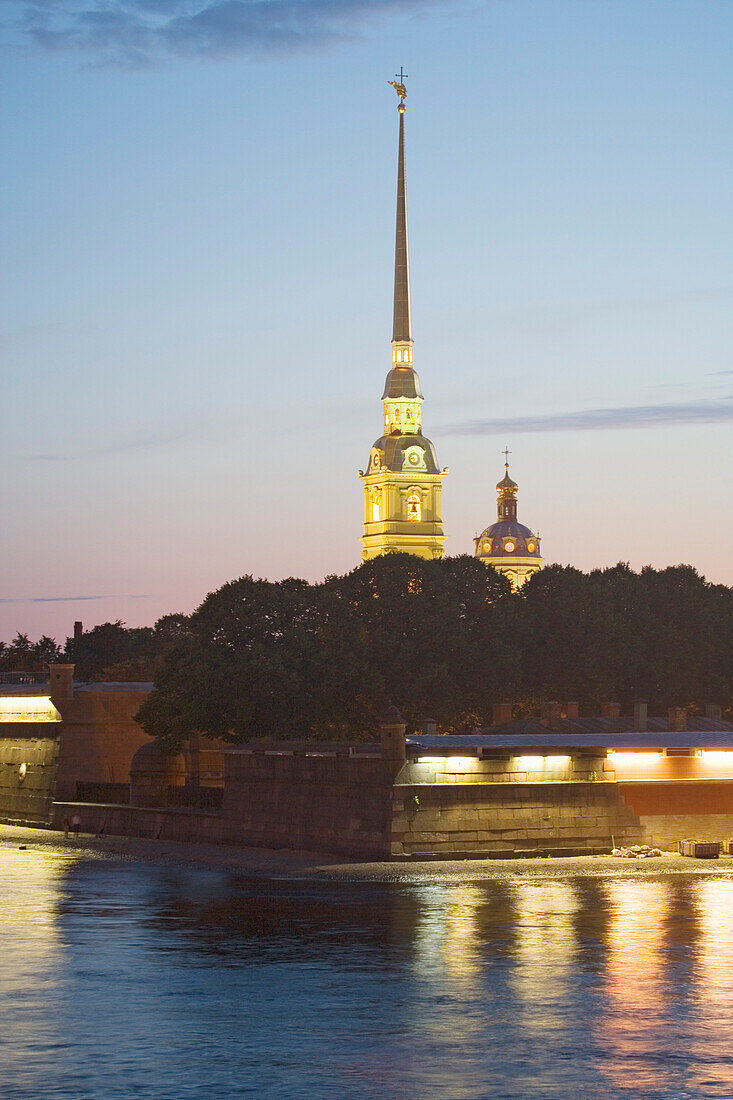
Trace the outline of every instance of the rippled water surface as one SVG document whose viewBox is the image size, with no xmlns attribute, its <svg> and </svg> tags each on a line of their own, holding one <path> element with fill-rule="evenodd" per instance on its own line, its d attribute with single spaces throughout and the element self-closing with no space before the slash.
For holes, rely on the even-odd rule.
<svg viewBox="0 0 733 1100">
<path fill-rule="evenodd" d="M 1 1096 L 7 1100 L 233 1097 L 461 1100 L 488 1097 L 733 1097 L 733 880 L 707 875 L 525 880 L 521 875 L 477 883 L 384 883 L 245 878 L 229 872 L 44 849 L 20 851 L 17 843 L 0 844 Z"/>
</svg>

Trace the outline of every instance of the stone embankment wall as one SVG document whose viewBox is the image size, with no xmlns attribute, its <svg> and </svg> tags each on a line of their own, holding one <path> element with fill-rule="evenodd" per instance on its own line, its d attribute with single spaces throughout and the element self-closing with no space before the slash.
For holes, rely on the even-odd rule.
<svg viewBox="0 0 733 1100">
<path fill-rule="evenodd" d="M 239 842 L 269 848 L 281 847 L 337 853 L 363 858 L 384 859 L 389 857 L 392 788 L 396 767 L 378 756 L 332 755 L 234 749 L 225 751 L 225 782 L 222 817 Z"/>
<path fill-rule="evenodd" d="M 53 802 L 52 827 L 61 829 L 65 819 L 69 820 L 77 813 L 81 819 L 81 833 L 91 833 L 109 836 L 126 836 L 207 844 L 228 843 L 237 844 L 238 840 L 228 836 L 218 813 L 187 809 L 135 807 L 131 806 L 70 801 Z"/>
<path fill-rule="evenodd" d="M 602 760 L 585 759 L 562 766 L 581 777 L 530 782 L 514 769 L 514 763 L 457 758 L 446 762 L 411 763 L 370 755 L 234 748 L 223 751 L 227 776 L 221 813 L 146 807 L 56 805 L 57 823 L 79 809 L 85 830 L 176 840 L 317 851 L 364 859 L 428 859 L 608 851 L 615 844 L 630 844 L 643 839 L 638 819 L 620 797 L 616 783 L 602 781 Z"/>
<path fill-rule="evenodd" d="M 641 841 L 672 849 L 680 839 L 725 840 L 733 836 L 733 782 L 705 780 L 617 782 L 610 761 L 598 756 L 516 756 L 509 759 L 452 756 L 405 760 L 402 727 L 393 724 L 382 739 L 382 754 L 300 747 L 230 747 L 221 752 L 225 770 L 224 795 L 220 813 L 146 805 L 120 806 L 56 804 L 56 823 L 78 808 L 85 830 L 197 842 L 308 850 L 365 859 L 428 859 L 496 857 L 517 855 L 599 853 Z M 157 751 L 151 743 L 138 755 L 136 769 L 153 765 Z"/>
<path fill-rule="evenodd" d="M 58 737 L 48 737 L 38 736 L 38 723 L 18 724 L 12 723 L 13 736 L 0 736 L 0 819 L 8 823 L 47 824 L 50 819 L 59 745 Z"/>
<path fill-rule="evenodd" d="M 645 842 L 669 850 L 675 850 L 679 841 L 686 839 L 705 841 L 726 841 L 733 838 L 733 780 L 695 780 L 672 782 L 656 781 L 619 783 L 619 790 L 625 801 L 638 816 L 645 831 Z"/>
<path fill-rule="evenodd" d="M 241 749 L 224 751 L 226 778 L 221 812 L 156 807 L 96 805 L 67 801 L 55 803 L 54 824 L 59 827 L 64 818 L 80 813 L 83 831 L 203 843 L 219 843 L 275 849 L 282 848 L 340 854 L 355 858 L 382 860 L 389 858 L 394 766 L 377 756 L 332 755 Z"/>
<path fill-rule="evenodd" d="M 486 856 L 503 857 L 531 854 L 565 855 L 609 852 L 613 845 L 641 843 L 643 831 L 638 819 L 620 797 L 615 783 L 582 782 L 500 783 L 478 785 L 474 782 L 426 785 L 396 784 L 390 849 L 392 858 L 444 859 Z"/>
</svg>

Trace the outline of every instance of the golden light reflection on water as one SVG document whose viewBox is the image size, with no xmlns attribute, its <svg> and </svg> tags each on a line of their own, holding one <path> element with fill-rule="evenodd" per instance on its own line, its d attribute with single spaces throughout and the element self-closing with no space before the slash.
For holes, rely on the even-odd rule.
<svg viewBox="0 0 733 1100">
<path fill-rule="evenodd" d="M 0 847 L 0 892 L 2 899 L 2 919 L 0 923 L 0 957 L 4 962 L 2 974 L 3 1006 L 3 1040 L 11 1045 L 28 1043 L 29 1039 L 49 1041 L 57 1023 L 52 1012 L 43 1012 L 44 1004 L 48 1005 L 59 979 L 63 949 L 58 936 L 55 905 L 59 881 L 64 871 L 64 861 L 50 859 L 44 851 L 20 850 L 18 845 Z"/>
<path fill-rule="evenodd" d="M 726 1098 L 733 1096 L 733 1068 L 730 1064 L 731 1035 L 728 1029 L 733 1018 L 733 884 L 730 880 L 712 879 L 696 883 L 695 898 L 698 920 L 698 931 L 693 972 L 696 1006 L 698 1014 L 697 1039 L 706 1052 L 705 1073 L 696 1072 L 693 1084 L 704 1091 L 706 1096 Z"/>
<path fill-rule="evenodd" d="M 663 1045 L 663 1032 L 668 1020 L 670 988 L 667 984 L 669 963 L 666 923 L 669 917 L 671 880 L 622 881 L 606 883 L 605 888 L 609 916 L 603 997 L 605 1006 L 598 1037 L 607 1050 L 606 1075 L 617 1088 L 637 1090 L 642 1095 L 667 1083 L 668 1068 L 654 1056 Z"/>
<path fill-rule="evenodd" d="M 578 908 L 577 892 L 569 882 L 541 882 L 516 885 L 512 891 L 515 910 L 515 938 L 512 982 L 522 1026 L 533 1032 L 541 1032 L 562 1026 L 564 1001 L 575 973 L 577 945 L 575 930 L 575 920 Z"/>
<path fill-rule="evenodd" d="M 424 904 L 415 929 L 415 971 L 426 978 L 447 975 L 465 988 L 481 969 L 479 926 L 479 909 L 486 901 L 486 891 L 476 885 L 434 886 L 422 895 Z"/>
</svg>

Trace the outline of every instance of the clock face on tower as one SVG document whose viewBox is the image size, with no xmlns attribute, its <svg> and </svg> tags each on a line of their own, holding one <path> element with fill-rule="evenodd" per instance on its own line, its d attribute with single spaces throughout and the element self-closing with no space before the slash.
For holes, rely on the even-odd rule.
<svg viewBox="0 0 733 1100">
<path fill-rule="evenodd" d="M 413 452 L 409 457 L 409 461 L 414 465 L 418 464 L 420 460 L 418 453 Z"/>
</svg>

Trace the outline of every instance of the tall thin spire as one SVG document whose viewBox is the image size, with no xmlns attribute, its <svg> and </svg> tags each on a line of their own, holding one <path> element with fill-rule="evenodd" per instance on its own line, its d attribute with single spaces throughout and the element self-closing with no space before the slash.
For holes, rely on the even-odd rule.
<svg viewBox="0 0 733 1100">
<path fill-rule="evenodd" d="M 398 184 L 397 193 L 395 255 L 394 302 L 393 309 L 393 333 L 392 342 L 412 342 L 409 273 L 409 260 L 406 201 L 404 126 L 405 100 L 404 74 L 400 73 L 399 83 L 391 82 L 400 97 L 398 108 L 399 116 Z"/>
</svg>

